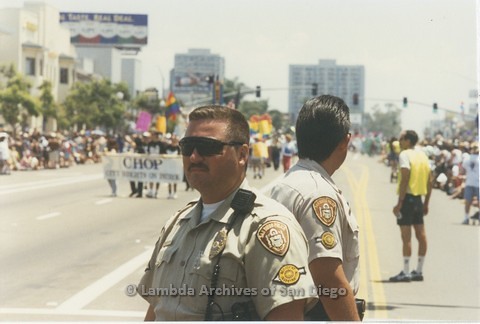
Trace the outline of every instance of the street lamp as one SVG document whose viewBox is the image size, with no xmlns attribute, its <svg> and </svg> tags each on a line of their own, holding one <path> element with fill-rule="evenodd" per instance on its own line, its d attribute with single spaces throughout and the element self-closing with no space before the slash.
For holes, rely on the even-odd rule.
<svg viewBox="0 0 480 324">
<path fill-rule="evenodd" d="M 160 67 L 158 65 L 157 68 L 160 74 L 162 80 L 161 97 L 162 98 L 164 98 L 165 97 L 164 92 L 165 85 L 164 76 Z"/>
</svg>

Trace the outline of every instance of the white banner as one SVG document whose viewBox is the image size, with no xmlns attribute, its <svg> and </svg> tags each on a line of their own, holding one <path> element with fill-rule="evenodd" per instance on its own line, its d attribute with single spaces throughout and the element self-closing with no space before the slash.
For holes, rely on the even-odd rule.
<svg viewBox="0 0 480 324">
<path fill-rule="evenodd" d="M 105 179 L 112 179 L 119 180 L 124 179 L 129 181 L 148 182 L 158 182 L 177 183 L 183 181 L 183 165 L 181 156 L 148 154 L 114 154 L 108 153 L 102 156 L 104 171 L 104 175 Z"/>
</svg>

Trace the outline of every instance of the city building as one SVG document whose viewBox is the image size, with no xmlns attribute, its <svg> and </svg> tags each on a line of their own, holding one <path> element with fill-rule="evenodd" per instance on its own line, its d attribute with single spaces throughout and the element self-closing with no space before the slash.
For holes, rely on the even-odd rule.
<svg viewBox="0 0 480 324">
<path fill-rule="evenodd" d="M 69 90 L 75 81 L 75 68 L 76 52 L 70 41 L 70 34 L 68 30 L 60 26 L 58 10 L 46 4 L 37 2 L 26 2 L 22 8 L 8 8 L 0 9 L 0 65 L 7 66 L 13 64 L 17 71 L 25 76 L 32 83 L 31 94 L 37 98 L 40 94 L 39 86 L 45 81 L 50 81 L 52 85 L 52 94 L 55 101 L 60 102 L 66 98 Z M 48 130 L 56 130 L 56 122 L 53 118 L 45 122 L 42 115 L 30 118 L 30 127 L 40 129 L 44 127 Z M 7 127 L 4 120 L 0 117 L 0 127 Z"/>
<path fill-rule="evenodd" d="M 335 60 L 326 60 L 320 59 L 318 65 L 289 65 L 289 100 L 288 111 L 292 120 L 296 120 L 299 111 L 305 101 L 315 95 L 329 94 L 342 98 L 350 108 L 350 117 L 353 129 L 359 128 L 362 123 L 362 117 L 365 107 L 365 71 L 363 65 L 355 65 L 351 66 L 343 65 L 337 65 Z"/>
<path fill-rule="evenodd" d="M 170 74 L 170 88 L 174 93 L 177 99 L 181 101 L 184 105 L 189 106 L 198 104 L 211 103 L 214 95 L 215 85 L 224 81 L 225 63 L 224 58 L 217 54 L 212 54 L 209 49 L 189 49 L 187 53 L 176 54 L 174 60 L 174 68 Z M 219 89 L 216 96 L 220 96 Z"/>
</svg>

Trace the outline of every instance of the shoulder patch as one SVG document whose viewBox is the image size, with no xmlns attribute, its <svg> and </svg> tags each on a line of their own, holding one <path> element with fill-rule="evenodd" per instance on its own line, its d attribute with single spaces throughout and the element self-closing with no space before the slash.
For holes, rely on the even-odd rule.
<svg viewBox="0 0 480 324">
<path fill-rule="evenodd" d="M 326 249 L 332 249 L 337 243 L 335 236 L 330 232 L 324 232 L 320 237 L 318 240 L 319 240 Z"/>
<path fill-rule="evenodd" d="M 300 278 L 300 276 L 306 274 L 306 272 L 305 267 L 298 268 L 298 267 L 292 264 L 288 264 L 282 266 L 277 274 L 273 280 L 273 282 L 282 283 L 280 284 L 288 285 L 292 285 L 298 282 Z"/>
<path fill-rule="evenodd" d="M 290 239 L 288 226 L 284 223 L 280 221 L 272 220 L 273 221 L 268 221 L 261 225 L 256 234 L 257 238 L 266 249 L 270 252 L 276 255 L 281 256 L 285 255 L 289 248 L 289 241 Z"/>
<path fill-rule="evenodd" d="M 335 200 L 331 198 L 326 196 L 322 196 L 313 201 L 312 207 L 317 217 L 321 223 L 329 227 L 335 222 L 337 211 L 337 204 Z"/>
</svg>

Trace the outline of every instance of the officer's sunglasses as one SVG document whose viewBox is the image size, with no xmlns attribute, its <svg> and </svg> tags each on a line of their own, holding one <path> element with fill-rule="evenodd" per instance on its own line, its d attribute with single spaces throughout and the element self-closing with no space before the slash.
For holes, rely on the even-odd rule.
<svg viewBox="0 0 480 324">
<path fill-rule="evenodd" d="M 227 142 L 223 142 L 212 138 L 204 137 L 185 137 L 179 141 L 180 149 L 183 156 L 190 156 L 195 149 L 202 156 L 208 156 L 221 155 L 223 152 L 223 148 L 225 145 L 232 146 L 240 146 L 245 143 L 235 141 Z"/>
</svg>

